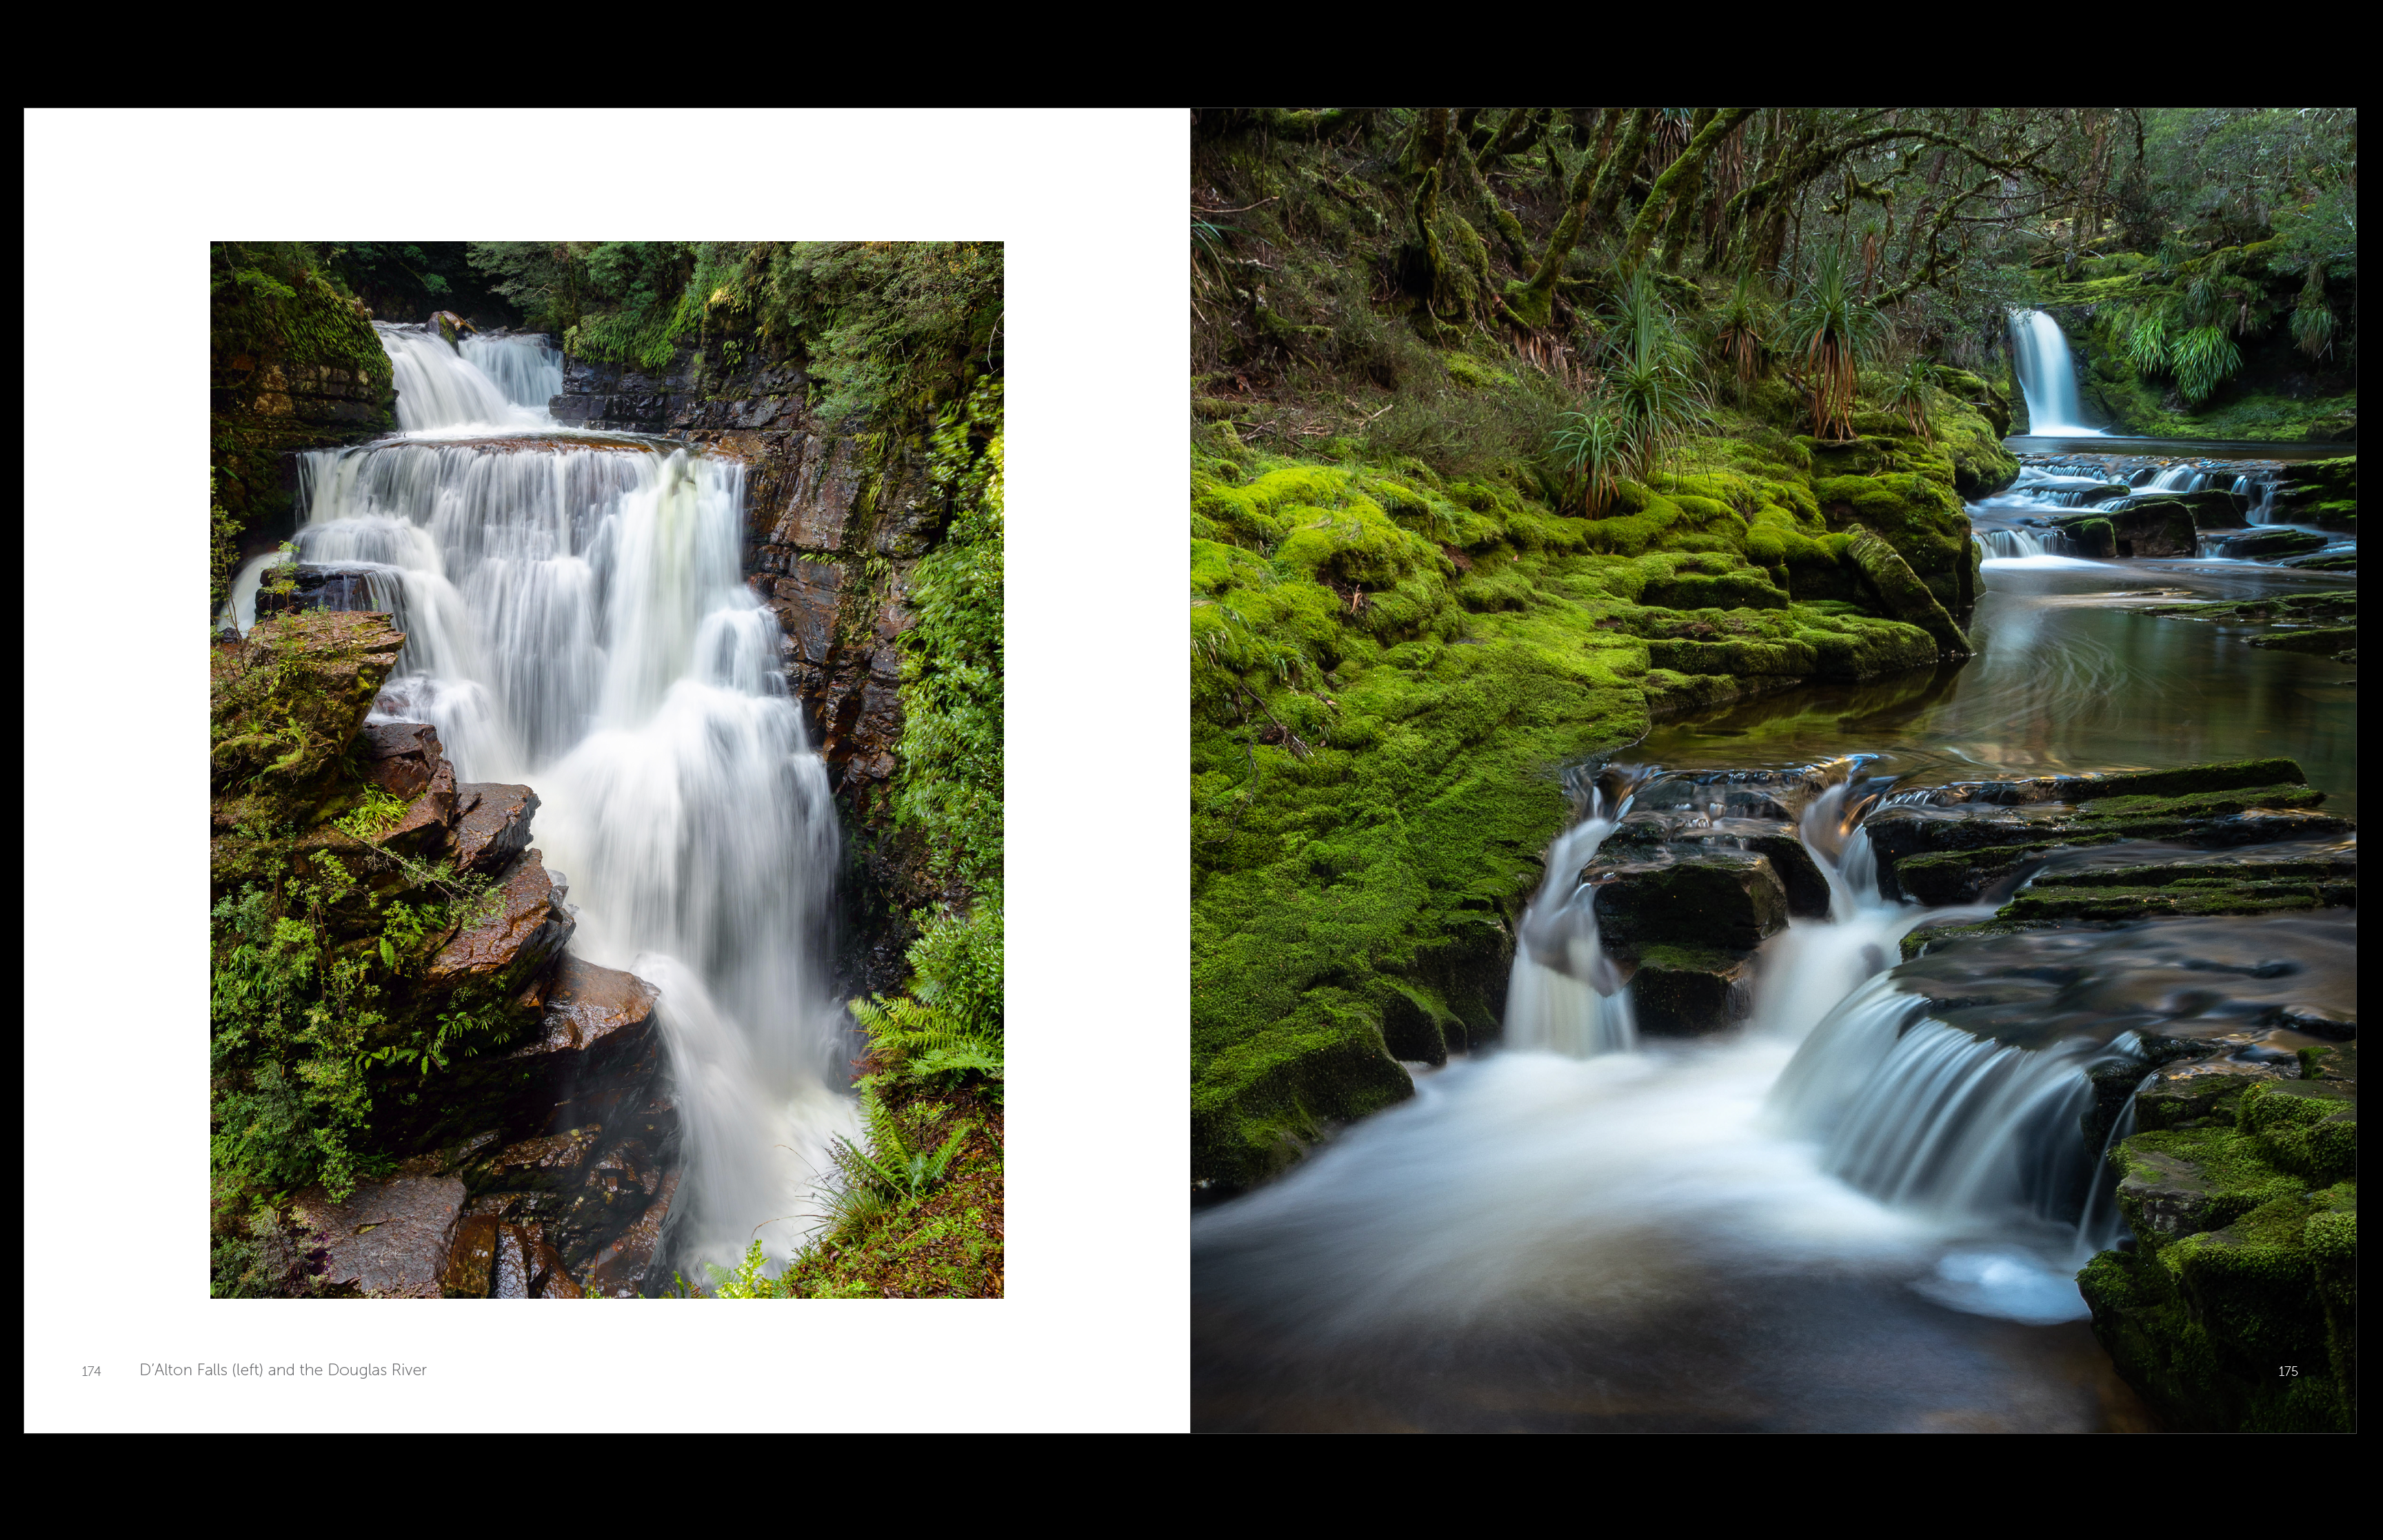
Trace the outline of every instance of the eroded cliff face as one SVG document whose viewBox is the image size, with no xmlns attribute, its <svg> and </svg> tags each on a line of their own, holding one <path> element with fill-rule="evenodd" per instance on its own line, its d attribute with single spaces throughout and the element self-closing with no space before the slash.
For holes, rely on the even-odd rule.
<svg viewBox="0 0 2383 1540">
<path fill-rule="evenodd" d="M 782 626 L 785 676 L 830 773 L 847 838 L 847 867 L 839 886 L 842 922 L 837 967 L 847 988 L 867 993 L 898 987 L 907 973 L 908 913 L 936 895 L 926 880 L 922 851 L 895 832 L 889 794 L 902 727 L 900 635 L 913 624 L 909 575 L 941 539 L 952 509 L 929 474 L 924 447 L 855 420 L 827 423 L 811 411 L 809 376 L 792 363 L 758 361 L 724 368 L 685 347 L 663 371 L 571 359 L 551 411 L 567 426 L 671 436 L 746 465 L 747 517 L 742 570 Z"/>
</svg>

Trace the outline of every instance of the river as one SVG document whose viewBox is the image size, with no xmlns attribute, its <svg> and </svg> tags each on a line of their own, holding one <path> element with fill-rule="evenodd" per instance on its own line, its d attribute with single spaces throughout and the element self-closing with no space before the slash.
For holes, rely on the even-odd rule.
<svg viewBox="0 0 2383 1540">
<path fill-rule="evenodd" d="M 2345 574 L 2213 558 L 2094 562 L 2063 555 L 2028 521 L 2064 510 L 2040 464 L 2021 487 L 1970 509 L 1990 550 L 1969 660 L 1853 686 L 1812 686 L 1658 725 L 1550 858 L 1567 885 L 1632 795 L 1717 772 L 1797 772 L 1835 786 L 1804 810 L 1805 839 L 1832 882 L 1832 916 L 1799 919 L 1761 946 L 1751 1016 L 1738 1031 L 1684 1041 L 1638 1036 L 1624 991 L 1591 989 L 1596 937 L 1567 893 L 1543 893 L 1525 919 L 1502 1046 L 1414 1071 L 1416 1097 L 1344 1131 L 1281 1180 L 1193 1216 L 1193 1424 L 1208 1430 L 1877 1431 L 2126 1431 L 2155 1425 L 2090 1335 L 2073 1273 L 2116 1236 L 2104 1177 L 2075 1131 L 2088 1062 L 2127 1050 L 2117 1029 L 2040 1052 L 1914 1019 L 1915 997 L 1893 989 L 1897 940 L 1933 912 L 1881 897 L 1860 844 L 1829 819 L 1852 782 L 1899 792 L 1955 781 L 2281 756 L 2296 758 L 2334 813 L 2355 811 L 2355 669 L 2325 658 L 2248 647 L 2250 627 L 2140 613 L 2155 599 L 2238 598 L 2352 586 Z M 2348 967 L 2340 909 L 2304 920 L 2262 917 L 2277 935 Z M 2175 961 L 2117 946 L 2098 962 L 2109 990 L 2143 992 Z M 1572 948 L 1569 969 L 1537 967 L 1533 947 Z"/>
</svg>

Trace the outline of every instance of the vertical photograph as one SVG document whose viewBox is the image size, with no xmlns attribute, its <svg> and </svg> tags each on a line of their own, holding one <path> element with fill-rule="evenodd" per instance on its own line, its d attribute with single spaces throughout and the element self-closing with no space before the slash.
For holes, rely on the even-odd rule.
<svg viewBox="0 0 2383 1540">
<path fill-rule="evenodd" d="M 2351 1432 L 2355 1426 L 2355 109 L 1198 108 L 1190 146 L 1191 1426 L 1204 1432 Z"/>
<path fill-rule="evenodd" d="M 211 506 L 207 1085 L 210 1275 L 215 1298 L 1000 1298 L 1004 1274 L 1003 596 L 1004 247 L 994 241 L 216 241 L 208 246 Z"/>
</svg>

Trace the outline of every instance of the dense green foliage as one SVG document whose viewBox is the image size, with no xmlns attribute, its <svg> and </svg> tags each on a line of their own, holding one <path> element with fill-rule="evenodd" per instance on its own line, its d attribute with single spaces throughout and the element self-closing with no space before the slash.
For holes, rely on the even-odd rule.
<svg viewBox="0 0 2383 1540">
<path fill-rule="evenodd" d="M 554 332 L 572 354 L 657 369 L 668 363 L 682 339 L 695 338 L 707 359 L 733 364 L 756 347 L 791 348 L 812 378 L 819 412 L 833 422 L 863 416 L 880 430 L 922 421 L 965 395 L 975 378 L 999 372 L 1002 257 L 998 244 L 964 242 L 475 242 L 470 258 L 497 293 L 525 311 L 530 326 Z"/>
<path fill-rule="evenodd" d="M 217 242 L 210 247 L 210 604 L 218 607 L 245 545 L 253 548 L 262 531 L 290 513 L 288 451 L 354 440 L 394 426 L 393 370 L 361 302 L 344 286 L 328 247 L 306 242 Z"/>
<path fill-rule="evenodd" d="M 296 1190 L 320 1182 L 336 1201 L 364 1177 L 385 1174 L 396 1157 L 374 1130 L 375 1102 L 417 1103 L 429 1078 L 512 1031 L 501 993 L 424 987 L 428 963 L 450 936 L 480 918 L 490 898 L 488 879 L 419 861 L 381 844 L 405 813 L 404 805 L 364 782 L 348 756 L 350 741 L 394 656 L 396 637 L 377 617 L 312 614 L 259 626 L 245 646 L 217 649 L 210 707 L 215 826 L 210 1001 L 211 1172 L 217 1294 L 275 1294 L 293 1287 L 292 1260 L 276 1238 L 276 1208 Z"/>
<path fill-rule="evenodd" d="M 1624 109 L 1337 109 L 1313 114 L 1204 110 L 1194 129 L 1192 574 L 1194 1180 L 1228 1191 L 1278 1169 L 1327 1127 L 1410 1094 L 1401 1060 L 1436 1060 L 1497 1034 L 1516 920 L 1567 812 L 1567 769 L 1617 750 L 1661 714 L 1725 704 L 1809 680 L 1879 681 L 1965 653 L 1977 561 L 1961 500 L 2008 482 L 2008 389 L 1974 370 L 1999 344 L 2019 248 L 1969 222 L 1982 205 L 1950 172 L 2015 174 L 2034 201 L 2011 228 L 2079 183 L 2061 115 Z"/>
</svg>

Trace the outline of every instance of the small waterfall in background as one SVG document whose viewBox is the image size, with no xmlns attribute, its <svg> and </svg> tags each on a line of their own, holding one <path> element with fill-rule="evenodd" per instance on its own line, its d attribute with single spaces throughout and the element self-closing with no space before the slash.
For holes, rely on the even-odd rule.
<svg viewBox="0 0 2383 1540">
<path fill-rule="evenodd" d="M 1610 799 L 1603 787 L 1592 787 L 1585 815 L 1554 841 L 1549 855 L 1546 876 L 1523 918 L 1511 972 L 1505 1021 L 1507 1040 L 1517 1047 L 1581 1057 L 1635 1049 L 1636 1036 L 1629 992 L 1615 964 L 1601 950 L 1594 910 L 1595 888 L 1579 878 L 1630 806 L 1627 793 Z"/>
<path fill-rule="evenodd" d="M 2041 310 L 2016 310 L 2011 313 L 2010 330 L 2014 362 L 2029 412 L 2029 433 L 2035 436 L 2101 437 L 2104 430 L 2084 425 L 2073 356 L 2065 337 L 2053 318 Z"/>
<path fill-rule="evenodd" d="M 757 1233 L 774 1260 L 792 1255 L 831 1137 L 851 1122 L 837 1066 L 839 1015 L 820 964 L 839 840 L 827 776 L 782 677 L 778 624 L 740 580 L 743 467 L 665 446 L 639 450 L 558 431 L 544 405 L 560 388 L 560 358 L 541 337 L 466 338 L 460 352 L 426 330 L 376 325 L 396 366 L 400 437 L 303 456 L 300 559 L 337 608 L 389 611 L 408 640 L 372 719 L 432 722 L 461 780 L 528 783 L 541 798 L 533 837 L 580 907 L 574 953 L 657 984 L 688 1163 L 672 1238 L 680 1257 L 732 1263 Z M 257 579 L 271 555 L 242 571 L 231 608 L 242 630 L 253 623 Z"/>
</svg>

